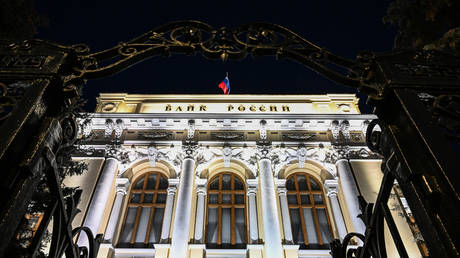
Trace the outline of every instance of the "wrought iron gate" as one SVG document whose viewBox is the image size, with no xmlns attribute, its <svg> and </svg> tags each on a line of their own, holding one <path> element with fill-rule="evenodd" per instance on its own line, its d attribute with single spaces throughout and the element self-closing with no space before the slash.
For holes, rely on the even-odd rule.
<svg viewBox="0 0 460 258">
<path fill-rule="evenodd" d="M 334 257 L 386 257 L 383 226 L 386 221 L 401 257 L 408 257 L 386 203 L 395 179 L 408 202 L 432 257 L 459 257 L 460 221 L 456 218 L 460 212 L 459 189 L 460 177 L 455 168 L 460 150 L 460 57 L 441 52 L 408 50 L 385 53 L 362 52 L 354 61 L 333 54 L 279 25 L 259 23 L 232 28 L 215 28 L 199 21 L 180 21 L 161 26 L 139 37 L 98 53 L 91 53 L 86 45 L 64 46 L 40 40 L 18 42 L 0 41 L 0 165 L 2 169 L 0 219 L 0 233 L 5 241 L 0 241 L 0 256 L 15 254 L 36 257 L 39 244 L 49 223 L 54 222 L 50 256 L 59 257 L 65 252 L 66 257 L 95 256 L 102 237 L 94 237 L 87 228 L 71 229 L 71 222 L 75 214 L 80 191 L 64 198 L 59 181 L 57 156 L 76 139 L 77 129 L 73 107 L 80 97 L 79 90 L 87 79 L 98 78 L 114 74 L 151 57 L 161 55 L 201 53 L 206 58 L 214 60 L 243 59 L 248 56 L 273 56 L 279 59 L 289 59 L 304 65 L 329 79 L 354 88 L 368 95 L 379 119 L 371 122 L 366 136 L 369 148 L 384 155 L 382 169 L 384 177 L 376 203 L 366 203 L 361 196 L 363 220 L 367 227 L 365 235 L 350 233 L 341 244 L 337 239 L 332 243 L 331 252 Z M 44 185 L 51 197 L 39 227 L 27 247 L 14 246 L 18 239 L 17 230 L 35 192 Z M 92 240 L 89 250 L 77 246 L 71 238 L 81 231 L 85 231 Z M 364 246 L 353 249 L 347 248 L 349 240 L 355 236 L 364 240 Z M 345 74 L 332 68 L 337 66 L 349 71 Z"/>
</svg>

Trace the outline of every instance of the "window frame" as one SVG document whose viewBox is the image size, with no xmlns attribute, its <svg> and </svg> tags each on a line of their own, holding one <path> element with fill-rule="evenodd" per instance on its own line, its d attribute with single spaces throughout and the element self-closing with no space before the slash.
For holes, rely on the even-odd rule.
<svg viewBox="0 0 460 258">
<path fill-rule="evenodd" d="M 138 248 L 141 243 L 148 248 L 150 244 L 158 244 L 156 243 L 149 243 L 150 234 L 154 215 L 156 207 L 166 209 L 166 197 L 165 203 L 157 203 L 158 194 L 166 194 L 167 198 L 167 188 L 169 187 L 168 177 L 163 173 L 159 171 L 149 171 L 143 173 L 131 184 L 126 206 L 124 211 L 124 215 L 122 224 L 120 229 L 118 242 L 117 246 L 123 248 Z M 151 207 L 145 237 L 143 242 L 135 242 L 136 235 L 139 227 L 140 218 L 142 211 L 143 207 Z M 131 235 L 129 243 L 121 242 L 121 237 L 125 229 L 126 221 L 128 216 L 128 212 L 130 207 L 137 207 L 135 219 L 133 223 L 133 231 Z M 146 189 L 148 181 L 148 177 L 153 174 L 157 174 L 157 178 L 154 189 Z M 164 189 L 159 189 L 161 177 L 165 178 L 168 183 L 168 186 Z M 152 203 L 143 203 L 146 194 L 153 194 Z M 131 203 L 132 198 L 134 194 L 141 194 L 140 198 L 138 203 Z M 144 180 L 143 184 L 142 189 L 134 189 L 134 186 L 142 179 Z M 164 214 L 162 219 L 164 221 Z M 161 229 L 160 230 L 160 236 L 161 234 Z"/>
<path fill-rule="evenodd" d="M 323 184 L 312 175 L 306 172 L 297 172 L 290 175 L 286 178 L 286 185 L 293 177 L 295 190 L 291 190 L 286 187 L 287 191 L 287 198 L 289 201 L 289 195 L 295 195 L 296 197 L 297 204 L 288 204 L 289 215 L 291 222 L 292 220 L 291 209 L 297 208 L 299 213 L 300 222 L 302 233 L 305 242 L 301 245 L 302 249 L 317 249 L 318 244 L 320 248 L 328 248 L 330 243 L 324 243 L 321 233 L 317 211 L 317 208 L 325 210 L 325 216 L 326 214 L 331 239 L 334 239 L 334 232 L 332 226 L 328 208 L 327 205 L 327 201 L 328 201 L 325 197 Z M 315 227 L 316 235 L 318 243 L 309 244 L 307 229 L 303 212 L 303 208 L 311 208 Z M 306 178 L 307 190 L 299 190 L 299 185 L 297 177 L 298 175 L 302 175 Z M 320 194 L 324 204 L 316 204 L 314 198 L 314 194 Z M 311 204 L 302 204 L 301 195 L 308 195 L 309 200 Z M 315 181 L 319 185 L 320 189 L 318 190 L 312 190 L 311 183 L 310 179 Z M 295 241 L 295 244 L 299 244 L 299 243 Z"/>
<path fill-rule="evenodd" d="M 207 247 L 210 247 L 220 249 L 238 248 L 248 245 L 248 227 L 247 223 L 248 217 L 246 183 L 244 179 L 234 172 L 221 172 L 208 179 L 207 193 L 206 210 L 205 233 L 204 241 Z M 222 243 L 222 208 L 231 208 L 231 243 Z M 235 208 L 243 208 L 245 232 L 244 244 L 236 244 L 236 231 L 235 226 L 236 222 L 235 213 Z M 217 208 L 217 243 L 208 243 L 208 225 L 209 213 L 208 215 L 209 208 Z M 231 181 L 230 183 L 232 190 L 222 190 L 223 182 L 223 175 L 227 174 L 231 176 Z M 231 204 L 222 204 L 222 194 L 231 194 Z M 235 195 L 242 194 L 244 195 L 243 204 L 235 204 Z M 210 190 L 211 184 L 218 176 L 219 178 L 218 190 Z M 235 177 L 243 184 L 243 190 L 235 190 Z M 210 194 L 218 194 L 218 203 L 210 203 Z"/>
</svg>

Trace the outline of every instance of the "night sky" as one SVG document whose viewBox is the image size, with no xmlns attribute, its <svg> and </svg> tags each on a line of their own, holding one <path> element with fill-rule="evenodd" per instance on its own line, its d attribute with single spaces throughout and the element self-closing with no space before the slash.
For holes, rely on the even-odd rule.
<svg viewBox="0 0 460 258">
<path fill-rule="evenodd" d="M 353 58 L 362 50 L 380 52 L 392 50 L 396 29 L 382 22 L 382 18 L 386 12 L 388 1 L 267 1 L 263 2 L 249 1 L 209 1 L 197 3 L 199 1 L 149 1 L 145 0 L 117 1 L 100 1 L 96 0 L 72 1 L 54 0 L 50 1 L 37 1 L 37 10 L 49 18 L 49 27 L 40 28 L 37 37 L 66 45 L 86 43 L 92 51 L 99 51 L 113 46 L 120 42 L 127 41 L 167 22 L 190 19 L 203 21 L 217 28 L 224 26 L 231 28 L 235 26 L 255 22 L 269 22 L 285 26 L 316 44 L 346 58 Z M 101 79 L 88 81 L 84 89 L 84 95 L 88 102 L 86 109 L 90 111 L 94 109 L 95 99 L 99 92 L 117 92 L 163 94 L 222 94 L 217 85 L 228 71 L 231 85 L 231 94 L 311 94 L 334 93 L 355 93 L 354 89 L 339 85 L 324 78 L 300 64 L 287 60 L 278 61 L 271 57 L 249 57 L 241 61 L 220 62 L 207 60 L 200 55 L 192 56 L 174 55 L 169 58 L 157 57 L 136 65 L 116 75 Z M 371 110 L 362 105 L 362 111 L 367 113 Z"/>
</svg>

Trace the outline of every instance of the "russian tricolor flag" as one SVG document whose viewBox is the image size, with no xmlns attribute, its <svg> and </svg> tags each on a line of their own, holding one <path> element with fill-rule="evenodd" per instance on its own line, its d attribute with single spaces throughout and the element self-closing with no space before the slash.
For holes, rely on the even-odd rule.
<svg viewBox="0 0 460 258">
<path fill-rule="evenodd" d="M 221 81 L 218 85 L 219 88 L 222 89 L 223 93 L 225 94 L 229 94 L 230 92 L 230 83 L 227 75 L 224 80 Z"/>
</svg>

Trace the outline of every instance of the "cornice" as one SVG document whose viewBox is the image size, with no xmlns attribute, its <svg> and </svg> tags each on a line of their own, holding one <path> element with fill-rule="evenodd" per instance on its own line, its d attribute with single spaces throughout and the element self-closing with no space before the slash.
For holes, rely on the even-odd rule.
<svg viewBox="0 0 460 258">
<path fill-rule="evenodd" d="M 234 94 L 230 95 L 214 94 L 139 94 L 117 93 L 100 93 L 98 98 L 99 102 L 104 101 L 116 101 L 139 102 L 162 102 L 166 101 L 171 102 L 192 101 L 201 102 L 225 102 L 251 101 L 256 103 L 259 102 L 276 101 L 280 103 L 302 103 L 320 101 L 328 102 L 333 101 L 345 101 L 357 103 L 359 100 L 355 94 L 322 94 L 300 95 L 283 95 L 279 94 L 275 95 L 245 94 Z"/>
<path fill-rule="evenodd" d="M 91 118 L 110 118 L 114 119 L 119 118 L 142 118 L 146 119 L 163 118 L 185 119 L 187 121 L 190 119 L 223 119 L 228 118 L 251 119 L 272 119 L 290 119 L 319 120 L 323 119 L 332 120 L 372 120 L 378 118 L 372 114 L 348 114 L 344 113 L 336 114 L 301 114 L 287 113 L 277 114 L 269 113 L 265 114 L 261 113 L 254 114 L 242 113 L 207 113 L 203 114 L 197 113 L 91 113 Z"/>
</svg>

